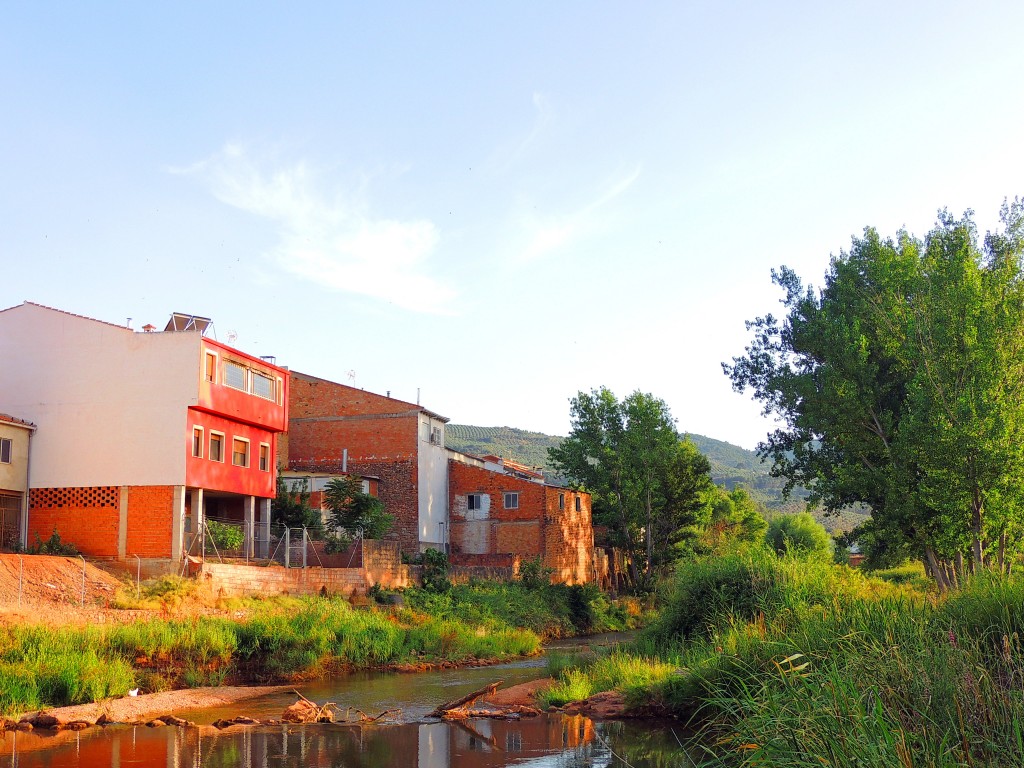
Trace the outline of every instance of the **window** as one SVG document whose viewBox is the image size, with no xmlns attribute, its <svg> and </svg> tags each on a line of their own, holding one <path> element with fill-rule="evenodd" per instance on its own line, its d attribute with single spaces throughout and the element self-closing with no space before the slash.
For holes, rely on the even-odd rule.
<svg viewBox="0 0 1024 768">
<path fill-rule="evenodd" d="M 0 463 L 8 464 L 12 463 L 12 440 L 9 438 L 0 438 Z"/>
<path fill-rule="evenodd" d="M 504 492 L 504 509 L 519 509 L 519 492 Z"/>
<path fill-rule="evenodd" d="M 224 446 L 224 437 L 223 433 L 219 433 L 211 432 L 210 438 L 209 457 L 210 461 L 224 462 L 223 450 Z"/>
<path fill-rule="evenodd" d="M 565 493 L 559 493 L 558 500 L 559 510 L 565 510 Z"/>
<path fill-rule="evenodd" d="M 212 383 L 216 382 L 217 354 L 207 352 L 205 356 L 204 371 L 204 377 L 206 381 Z"/>
<path fill-rule="evenodd" d="M 433 427 L 430 431 L 429 442 L 434 445 L 442 445 L 442 440 L 441 429 L 438 427 Z"/>
<path fill-rule="evenodd" d="M 481 494 L 468 494 L 467 498 L 468 510 L 473 511 L 482 509 L 482 499 Z"/>
<path fill-rule="evenodd" d="M 203 458 L 204 429 L 202 427 L 193 427 L 192 448 L 192 457 Z"/>
<path fill-rule="evenodd" d="M 252 375 L 252 393 L 259 397 L 270 400 L 275 400 L 275 381 L 270 377 L 254 371 Z"/>
<path fill-rule="evenodd" d="M 581 509 L 581 497 L 577 496 L 575 498 L 575 511 L 580 513 Z"/>
<path fill-rule="evenodd" d="M 232 464 L 236 466 L 249 467 L 249 441 L 245 439 L 233 437 L 232 454 Z"/>
<path fill-rule="evenodd" d="M 225 374 L 225 384 L 230 387 L 244 391 L 246 391 L 247 368 L 237 363 L 230 361 L 226 361 L 224 366 Z"/>
<path fill-rule="evenodd" d="M 270 471 L 270 448 L 269 444 L 261 443 L 259 449 L 259 467 L 260 471 Z"/>
</svg>

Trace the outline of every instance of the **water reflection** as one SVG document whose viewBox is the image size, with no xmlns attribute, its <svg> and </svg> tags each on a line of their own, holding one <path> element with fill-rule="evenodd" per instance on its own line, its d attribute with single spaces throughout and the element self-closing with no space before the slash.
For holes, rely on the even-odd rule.
<svg viewBox="0 0 1024 768">
<path fill-rule="evenodd" d="M 496 768 L 500 766 L 521 765 L 556 768 L 586 768 L 620 765 L 613 752 L 637 767 L 660 768 L 691 765 L 667 728 L 628 724 L 597 724 L 582 716 L 543 716 L 519 721 L 474 720 L 463 723 L 425 723 L 378 727 L 328 725 L 237 728 L 219 732 L 212 728 L 148 728 L 144 726 L 118 726 L 46 735 L 12 732 L 0 738 L 0 768 L 90 766 L 184 768 L 412 768 Z"/>
</svg>

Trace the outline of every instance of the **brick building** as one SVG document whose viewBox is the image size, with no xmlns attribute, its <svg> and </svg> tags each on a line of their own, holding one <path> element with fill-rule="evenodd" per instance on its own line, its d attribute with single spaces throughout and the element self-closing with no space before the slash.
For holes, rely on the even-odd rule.
<svg viewBox="0 0 1024 768">
<path fill-rule="evenodd" d="M 551 570 L 553 581 L 570 584 L 585 583 L 594 580 L 594 551 L 590 494 L 544 484 L 542 475 L 527 467 L 492 456 L 472 457 L 453 453 L 449 466 L 450 512 L 450 543 L 453 562 L 465 565 L 503 566 L 538 558 Z"/>
<path fill-rule="evenodd" d="M 248 548 L 252 549 L 258 527 L 269 529 L 271 500 L 275 493 L 275 443 L 287 424 L 287 370 L 206 337 L 208 319 L 174 314 L 163 332 L 136 332 L 129 328 L 27 302 L 0 312 L 0 409 L 18 413 L 36 423 L 32 444 L 28 512 L 22 538 L 48 538 L 55 528 L 63 540 L 96 557 L 177 560 L 186 551 L 206 514 L 245 522 Z"/>
<path fill-rule="evenodd" d="M 405 553 L 415 553 L 429 547 L 443 548 L 447 540 L 448 504 L 447 452 L 444 446 L 444 427 L 449 420 L 421 406 L 297 372 L 292 372 L 289 399 L 289 424 L 287 438 L 281 443 L 281 458 L 292 473 L 356 474 L 377 479 L 379 497 L 396 522 L 392 535 Z"/>
</svg>

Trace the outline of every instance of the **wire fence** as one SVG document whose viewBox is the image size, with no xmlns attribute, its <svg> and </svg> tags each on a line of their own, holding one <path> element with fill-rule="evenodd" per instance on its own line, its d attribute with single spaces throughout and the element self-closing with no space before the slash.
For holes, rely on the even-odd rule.
<svg viewBox="0 0 1024 768">
<path fill-rule="evenodd" d="M 256 524 L 250 532 L 245 522 L 234 520 L 209 517 L 204 519 L 201 530 L 187 534 L 186 555 L 223 563 L 227 562 L 261 564 L 276 562 L 287 568 L 304 568 L 323 565 L 320 555 L 323 545 L 317 546 L 306 528 L 292 528 L 279 524 L 267 526 Z"/>
</svg>

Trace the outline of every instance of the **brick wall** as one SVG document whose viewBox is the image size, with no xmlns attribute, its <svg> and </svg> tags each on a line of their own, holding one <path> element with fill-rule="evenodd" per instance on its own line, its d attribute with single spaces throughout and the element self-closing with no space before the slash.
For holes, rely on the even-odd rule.
<svg viewBox="0 0 1024 768">
<path fill-rule="evenodd" d="M 543 538 L 541 533 L 544 511 L 544 486 L 497 472 L 449 460 L 450 541 L 453 554 L 489 555 L 514 553 L 535 557 L 541 555 Z M 487 494 L 490 504 L 486 520 L 475 519 L 467 504 L 468 494 Z M 515 509 L 504 509 L 504 496 L 506 492 L 518 492 L 520 505 Z"/>
<path fill-rule="evenodd" d="M 163 558 L 171 556 L 174 486 L 131 486 L 127 488 L 128 498 L 128 519 L 126 535 L 126 554 L 130 556 L 137 555 L 143 558 Z"/>
<path fill-rule="evenodd" d="M 37 536 L 45 542 L 56 529 L 64 543 L 72 543 L 84 554 L 95 557 L 116 557 L 118 553 L 118 534 L 120 515 L 120 489 L 116 486 L 98 487 L 54 488 L 35 488 L 30 491 L 28 537 L 29 546 L 33 545 Z"/>
<path fill-rule="evenodd" d="M 294 462 L 340 461 L 346 448 L 350 459 L 415 458 L 417 451 L 420 407 L 336 383 L 293 373 L 289 395 L 290 422 L 287 446 L 289 467 Z"/>
<path fill-rule="evenodd" d="M 387 588 L 402 588 L 415 585 L 410 566 L 400 564 L 400 554 L 396 545 L 368 541 L 363 555 L 370 566 L 358 568 L 332 568 L 312 567 L 304 569 L 223 564 L 206 562 L 201 565 L 200 578 L 209 582 L 216 592 L 225 596 L 260 595 L 301 595 L 338 594 L 348 597 L 355 595 L 364 596 L 370 587 L 377 584 Z"/>
<path fill-rule="evenodd" d="M 589 494 L 548 486 L 546 490 L 546 506 L 544 538 L 544 566 L 553 569 L 553 580 L 569 584 L 585 583 L 594 579 L 594 538 L 591 515 L 591 498 Z M 578 499 L 580 510 L 576 509 Z"/>
<path fill-rule="evenodd" d="M 293 470 L 342 473 L 344 451 L 348 452 L 347 472 L 352 473 L 379 477 L 378 495 L 387 513 L 395 516 L 395 526 L 387 538 L 399 543 L 403 551 L 414 554 L 419 548 L 418 454 L 419 406 L 293 372 L 289 391 L 290 403 L 289 433 L 286 442 L 288 468 Z"/>
</svg>

